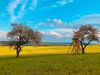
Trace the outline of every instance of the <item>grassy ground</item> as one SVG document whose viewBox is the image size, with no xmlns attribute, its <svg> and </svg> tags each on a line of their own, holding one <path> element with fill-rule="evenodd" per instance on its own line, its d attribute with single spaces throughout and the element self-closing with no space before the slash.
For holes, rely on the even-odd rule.
<svg viewBox="0 0 100 75">
<path fill-rule="evenodd" d="M 66 54 L 68 49 L 71 47 L 67 46 L 37 46 L 39 47 L 27 46 L 23 47 L 23 50 L 20 55 L 22 56 L 19 58 L 15 58 L 16 53 L 15 50 L 13 50 L 9 48 L 7 47 L 9 46 L 0 46 L 0 75 L 100 75 L 100 45 L 91 45 L 86 48 L 86 53 L 90 53 L 92 54 L 78 55 L 68 55 Z M 26 56 L 23 56 L 24 55 Z"/>
<path fill-rule="evenodd" d="M 86 54 L 84 55 L 38 55 L 26 57 L 14 58 L 15 57 L 0 58 L 0 75 L 100 75 L 100 54 Z"/>
</svg>

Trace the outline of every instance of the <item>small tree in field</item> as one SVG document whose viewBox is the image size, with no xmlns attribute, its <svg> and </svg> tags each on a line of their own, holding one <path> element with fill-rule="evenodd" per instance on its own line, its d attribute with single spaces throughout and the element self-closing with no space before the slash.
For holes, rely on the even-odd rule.
<svg viewBox="0 0 100 75">
<path fill-rule="evenodd" d="M 83 55 L 85 52 L 86 47 L 93 41 L 98 41 L 99 39 L 98 35 L 96 34 L 98 34 L 98 30 L 90 25 L 85 25 L 81 27 L 80 28 L 77 32 L 78 35 L 77 36 L 81 46 L 82 52 Z"/>
<path fill-rule="evenodd" d="M 10 40 L 8 44 L 9 46 L 14 48 L 16 51 L 16 57 L 19 57 L 19 53 L 21 52 L 22 48 L 22 46 L 26 44 L 30 41 L 32 41 L 32 43 L 37 44 L 35 45 L 40 44 L 41 40 L 41 35 L 39 31 L 35 31 L 28 27 L 22 24 L 12 24 L 12 29 L 9 33 L 8 31 L 8 36 L 10 39 Z"/>
</svg>

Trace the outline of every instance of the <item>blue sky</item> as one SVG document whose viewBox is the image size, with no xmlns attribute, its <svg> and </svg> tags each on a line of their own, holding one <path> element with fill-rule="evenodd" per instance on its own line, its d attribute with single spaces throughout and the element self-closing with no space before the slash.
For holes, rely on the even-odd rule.
<svg viewBox="0 0 100 75">
<path fill-rule="evenodd" d="M 41 31 L 41 32 L 43 35 L 43 41 L 48 42 L 71 42 L 71 40 L 73 36 L 73 32 L 74 30 L 79 28 L 81 25 L 90 24 L 99 29 L 100 31 L 100 0 L 0 0 L 0 40 L 5 40 L 7 32 L 11 29 L 11 23 L 24 23 L 24 24 L 29 26 L 34 29 L 37 30 Z"/>
</svg>

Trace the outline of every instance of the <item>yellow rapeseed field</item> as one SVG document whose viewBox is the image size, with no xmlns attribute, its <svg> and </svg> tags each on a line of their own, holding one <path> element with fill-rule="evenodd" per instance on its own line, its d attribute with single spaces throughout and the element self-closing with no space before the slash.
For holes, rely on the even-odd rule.
<svg viewBox="0 0 100 75">
<path fill-rule="evenodd" d="M 22 50 L 20 54 L 21 55 L 34 55 L 47 54 L 66 54 L 68 50 L 70 47 L 71 46 L 24 46 L 22 49 Z M 7 46 L 0 46 L 0 56 L 7 56 L 12 55 L 16 55 L 16 51 L 12 49 Z M 88 53 L 100 53 L 100 45 L 90 45 L 87 47 L 85 52 Z"/>
</svg>

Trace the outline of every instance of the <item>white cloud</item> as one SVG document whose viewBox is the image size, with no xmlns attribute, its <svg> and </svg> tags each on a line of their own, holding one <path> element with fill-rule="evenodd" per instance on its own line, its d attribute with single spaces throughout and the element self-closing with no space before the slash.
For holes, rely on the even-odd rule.
<svg viewBox="0 0 100 75">
<path fill-rule="evenodd" d="M 68 24 L 60 19 L 55 19 L 57 18 L 53 19 L 52 19 L 49 21 L 48 22 L 53 24 L 54 26 L 63 27 L 65 28 L 65 26 L 66 28 Z"/>
<path fill-rule="evenodd" d="M 34 25 L 38 28 L 43 27 L 43 28 L 46 27 L 52 27 L 52 29 L 46 29 L 41 31 L 41 33 L 45 36 L 46 35 L 51 36 L 55 38 L 72 38 L 73 36 L 73 31 L 75 30 L 67 27 L 68 25 L 68 24 L 60 19 L 55 19 L 57 18 L 53 19 L 48 18 L 47 21 L 48 22 L 39 22 Z"/>
<path fill-rule="evenodd" d="M 66 28 L 58 28 L 60 29 L 56 29 L 52 30 L 55 31 L 61 34 L 62 35 L 64 36 L 61 38 L 72 38 L 73 37 L 73 33 L 74 29 Z"/>
<path fill-rule="evenodd" d="M 48 37 L 52 36 L 50 37 L 57 38 L 63 38 L 61 39 L 66 38 L 70 38 L 70 40 L 73 36 L 73 29 L 69 29 L 65 28 L 67 29 L 62 28 L 64 29 L 61 28 L 59 29 L 53 29 L 41 31 L 41 32 L 45 37 L 47 34 Z"/>
<path fill-rule="evenodd" d="M 16 19 L 16 17 L 14 13 L 16 12 L 14 12 L 21 0 L 14 0 L 14 1 L 10 3 L 7 9 L 11 17 L 11 21 L 17 20 Z"/>
<path fill-rule="evenodd" d="M 55 3 L 56 4 L 51 5 L 51 7 L 55 7 L 62 6 L 66 5 L 66 4 L 74 2 L 74 0 L 60 0 Z"/>
<path fill-rule="evenodd" d="M 55 23 L 58 25 L 63 24 L 63 21 L 60 19 L 56 19 L 56 18 L 53 20 L 51 21 Z"/>
<path fill-rule="evenodd" d="M 99 39 L 100 38 L 100 34 L 98 34 Z"/>
<path fill-rule="evenodd" d="M 7 32 L 5 31 L 0 31 L 0 37 L 7 37 Z"/>
<path fill-rule="evenodd" d="M 54 31 L 50 31 L 46 33 L 47 35 L 52 36 L 56 38 L 62 38 L 64 36 L 59 33 Z"/>
<path fill-rule="evenodd" d="M 53 28 L 49 30 L 48 29 L 43 32 L 43 34 L 47 34 L 47 32 L 51 33 L 51 31 L 55 32 L 57 32 L 53 34 L 56 34 L 57 33 L 61 35 L 60 39 L 61 38 L 73 38 L 73 31 L 75 31 L 75 30 L 80 28 L 80 26 L 86 24 L 90 24 L 95 27 L 99 29 L 100 31 L 100 14 L 95 14 L 91 15 L 88 15 L 84 16 L 81 18 L 73 21 L 69 23 L 65 22 L 60 19 L 55 19 L 57 18 L 53 19 L 48 18 L 46 22 L 40 22 L 35 25 L 35 27 L 36 25 L 38 29 L 38 25 L 40 27 L 45 27 L 45 26 Z M 100 33 L 98 35 L 100 38 Z"/>
<path fill-rule="evenodd" d="M 77 25 L 77 26 L 80 25 L 90 24 L 94 26 L 100 27 L 99 24 L 100 26 L 100 14 L 90 14 L 92 15 L 87 15 L 82 17 L 82 18 L 72 21 L 70 24 Z"/>
<path fill-rule="evenodd" d="M 38 28 L 39 27 L 45 26 L 43 27 L 49 26 L 47 27 L 58 28 L 67 28 L 67 23 L 62 21 L 61 19 L 55 19 L 57 18 L 53 19 L 49 19 L 49 17 L 46 22 L 39 22 L 34 25 Z"/>
<path fill-rule="evenodd" d="M 93 26 L 97 28 L 100 28 L 100 14 L 92 14 L 90 15 L 86 15 L 78 19 L 74 20 L 73 21 L 68 23 L 63 21 L 63 20 L 55 18 L 56 19 L 52 19 L 48 18 L 46 22 L 39 22 L 34 25 L 38 28 L 39 27 L 46 27 L 44 26 L 55 28 L 62 28 L 60 29 L 65 28 L 67 29 L 72 28 L 73 30 L 81 28 L 79 27 L 86 24 L 91 24 Z"/>
<path fill-rule="evenodd" d="M 61 29 L 56 29 L 53 31 L 62 32 L 69 33 L 73 33 L 74 29 L 66 28 L 59 28 Z"/>
<path fill-rule="evenodd" d="M 42 22 L 39 22 L 35 25 L 38 26 L 45 26 L 46 24 Z"/>
<path fill-rule="evenodd" d="M 43 22 L 39 22 L 35 24 L 34 27 L 34 28 L 38 29 L 36 28 L 45 27 L 49 26 L 45 23 Z"/>
<path fill-rule="evenodd" d="M 32 3 L 30 7 L 28 8 L 31 10 L 35 9 L 37 5 L 37 0 L 32 0 Z"/>
<path fill-rule="evenodd" d="M 45 35 L 47 33 L 44 31 L 40 31 L 41 34 Z"/>
<path fill-rule="evenodd" d="M 68 38 L 70 38 L 70 40 L 73 36 L 73 34 L 67 34 L 67 32 L 65 37 Z"/>
<path fill-rule="evenodd" d="M 62 0 L 56 3 L 59 4 L 61 6 L 63 6 L 67 4 L 68 3 L 70 3 L 74 1 L 72 0 Z"/>
<path fill-rule="evenodd" d="M 27 12 L 26 6 L 29 5 L 28 6 L 28 8 L 28 9 L 33 10 L 37 5 L 37 0 L 32 0 L 32 3 L 31 4 L 27 5 L 29 4 L 28 3 L 29 0 L 12 0 L 12 2 L 8 5 L 7 10 L 9 12 L 11 20 L 11 22 L 17 21 L 17 20 L 22 18 L 25 13 L 26 10 Z M 15 11 L 17 9 L 20 11 Z M 20 6 L 19 7 L 19 5 L 20 5 Z M 16 14 L 15 15 L 15 13 L 16 13 Z"/>
<path fill-rule="evenodd" d="M 75 1 L 73 0 L 57 0 L 59 1 L 55 1 L 53 4 L 46 6 L 41 7 L 40 9 L 44 9 L 53 8 L 60 7 L 66 5 L 70 3 L 73 3 Z M 44 1 L 47 2 L 49 0 Z M 42 1 L 43 0 L 41 0 L 41 1 Z"/>
<path fill-rule="evenodd" d="M 7 40 L 7 32 L 5 31 L 0 31 L 0 41 L 4 41 Z"/>
<path fill-rule="evenodd" d="M 26 3 L 27 5 L 27 0 L 25 0 L 22 5 L 19 12 L 18 11 L 18 16 L 16 17 L 20 18 L 24 15 L 25 11 Z"/>
<path fill-rule="evenodd" d="M 98 36 L 100 39 L 100 27 L 98 30 Z"/>
<path fill-rule="evenodd" d="M 42 34 L 45 36 L 51 37 L 50 36 L 54 38 L 62 38 L 64 36 L 58 32 L 50 30 L 46 31 L 41 31 L 41 35 Z"/>
</svg>

